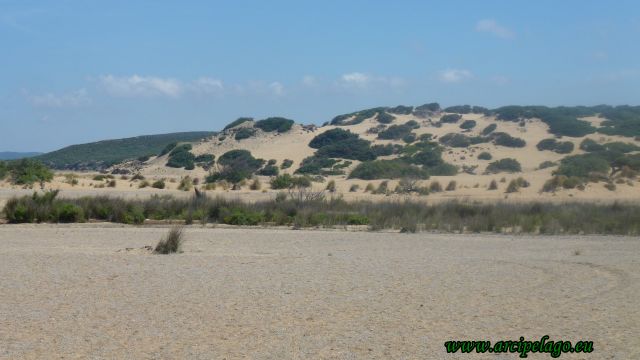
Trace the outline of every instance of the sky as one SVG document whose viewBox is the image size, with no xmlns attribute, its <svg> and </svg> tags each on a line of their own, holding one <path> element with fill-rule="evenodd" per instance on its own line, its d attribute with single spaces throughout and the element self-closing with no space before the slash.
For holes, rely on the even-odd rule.
<svg viewBox="0 0 640 360">
<path fill-rule="evenodd" d="M 218 130 L 241 115 L 253 117 L 283 116 L 304 123 L 321 124 L 339 114 L 377 106 L 416 105 L 437 101 L 444 106 L 466 104 L 494 107 L 505 105 L 551 105 L 640 104 L 640 1 L 546 1 L 380 1 L 374 0 L 270 1 L 130 1 L 0 0 L 0 151 L 51 151 L 68 145 L 106 139 L 181 131 Z"/>
</svg>

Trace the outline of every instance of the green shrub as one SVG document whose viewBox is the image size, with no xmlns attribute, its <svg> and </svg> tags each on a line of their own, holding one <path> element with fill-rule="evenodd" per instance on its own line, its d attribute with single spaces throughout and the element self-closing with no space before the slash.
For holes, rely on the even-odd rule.
<svg viewBox="0 0 640 360">
<path fill-rule="evenodd" d="M 538 150 L 542 151 L 546 150 L 553 151 L 557 153 L 564 154 L 571 153 L 574 148 L 574 144 L 568 141 L 564 142 L 558 142 L 555 138 L 545 139 L 540 141 L 536 146 Z"/>
<path fill-rule="evenodd" d="M 566 157 L 561 160 L 560 165 L 554 174 L 559 175 L 564 175 L 568 177 L 588 178 L 592 173 L 607 174 L 610 169 L 610 165 L 608 161 L 597 154 L 588 153 L 588 154 L 575 155 Z"/>
<path fill-rule="evenodd" d="M 264 221 L 264 215 L 261 213 L 252 211 L 245 209 L 237 208 L 233 209 L 229 215 L 223 217 L 223 223 L 231 225 L 250 226 L 258 225 L 260 223 Z"/>
<path fill-rule="evenodd" d="M 392 114 L 406 115 L 410 115 L 413 111 L 413 106 L 408 106 L 398 105 L 398 106 L 387 109 L 387 113 L 388 112 Z"/>
<path fill-rule="evenodd" d="M 22 159 L 5 162 L 2 171 L 4 174 L 3 178 L 8 175 L 11 183 L 19 185 L 31 185 L 37 182 L 39 183 L 50 182 L 53 178 L 53 174 L 49 168 L 44 165 L 41 161 L 29 158 Z"/>
<path fill-rule="evenodd" d="M 449 133 L 440 137 L 439 141 L 443 144 L 447 146 L 453 147 L 464 148 L 477 144 L 487 142 L 487 139 L 482 137 L 469 137 L 463 134 L 455 133 Z"/>
<path fill-rule="evenodd" d="M 180 168 L 184 168 L 187 170 L 191 170 L 195 168 L 195 157 L 190 151 L 193 147 L 189 144 L 184 144 L 175 147 L 169 154 L 169 158 L 166 165 L 167 167 Z"/>
<path fill-rule="evenodd" d="M 460 128 L 465 130 L 474 128 L 477 124 L 475 120 L 466 120 L 459 125 Z"/>
<path fill-rule="evenodd" d="M 402 139 L 404 142 L 409 144 L 415 142 L 416 140 L 416 136 L 414 133 L 410 133 L 406 135 L 405 135 Z"/>
<path fill-rule="evenodd" d="M 373 117 L 379 115 L 377 114 L 383 112 L 388 108 L 382 107 L 375 108 L 367 109 L 347 114 L 339 115 L 333 118 L 331 122 L 330 121 L 331 125 L 345 126 L 354 125 L 361 123 L 365 120 Z"/>
<path fill-rule="evenodd" d="M 84 213 L 82 208 L 76 205 L 67 203 L 62 203 L 57 205 L 54 209 L 54 214 L 53 216 L 56 221 L 62 223 L 69 223 L 84 222 L 85 220 Z"/>
<path fill-rule="evenodd" d="M 168 144 L 160 151 L 159 156 L 162 156 L 170 152 L 177 146 L 177 142 L 173 142 Z"/>
<path fill-rule="evenodd" d="M 525 140 L 518 138 L 513 137 L 506 133 L 502 132 L 494 132 L 491 136 L 495 145 L 516 148 L 521 148 L 527 146 Z"/>
<path fill-rule="evenodd" d="M 580 149 L 585 151 L 588 152 L 595 152 L 604 151 L 605 147 L 604 146 L 599 144 L 595 141 L 591 139 L 587 138 L 582 141 L 579 147 Z"/>
<path fill-rule="evenodd" d="M 549 126 L 551 133 L 560 136 L 581 137 L 596 131 L 594 127 L 589 124 L 589 122 L 576 119 L 580 117 L 594 115 L 599 111 L 596 107 L 591 108 L 583 107 L 562 107 L 550 108 L 542 106 L 508 106 L 492 110 L 496 113 L 499 120 L 514 121 L 519 121 L 522 119 L 535 118 L 539 118 Z"/>
<path fill-rule="evenodd" d="M 339 158 L 363 161 L 372 160 L 376 157 L 371 149 L 369 141 L 357 138 L 352 138 L 321 147 L 316 153 L 316 157 L 333 158 Z"/>
<path fill-rule="evenodd" d="M 250 117 L 241 117 L 236 120 L 232 122 L 225 126 L 223 130 L 227 130 L 235 127 L 249 121 L 253 121 L 254 119 Z"/>
<path fill-rule="evenodd" d="M 478 159 L 483 160 L 490 160 L 492 159 L 492 155 L 488 152 L 482 152 L 478 155 Z"/>
<path fill-rule="evenodd" d="M 355 178 L 367 180 L 378 179 L 392 179 L 406 177 L 412 177 L 424 179 L 428 178 L 429 175 L 427 171 L 419 168 L 399 159 L 392 160 L 379 160 L 363 162 L 361 163 L 350 173 L 349 178 Z"/>
<path fill-rule="evenodd" d="M 410 125 L 403 124 L 399 125 L 391 125 L 386 129 L 378 133 L 378 139 L 398 140 L 411 133 L 413 129 Z"/>
<path fill-rule="evenodd" d="M 458 114 L 445 114 L 447 115 L 443 115 L 440 119 L 440 122 L 445 123 L 457 123 L 461 118 L 462 120 L 462 116 Z"/>
<path fill-rule="evenodd" d="M 369 224 L 369 219 L 365 216 L 358 214 L 349 214 L 346 219 L 346 223 L 349 225 L 365 225 Z"/>
<path fill-rule="evenodd" d="M 492 173 L 509 172 L 511 173 L 516 172 L 520 172 L 522 171 L 520 163 L 516 159 L 510 158 L 505 158 L 492 162 L 487 166 L 486 171 L 488 173 Z"/>
<path fill-rule="evenodd" d="M 339 162 L 338 160 L 327 158 L 329 157 L 322 157 L 314 155 L 315 156 L 308 157 L 303 160 L 299 168 L 294 172 L 302 174 L 313 174 L 320 175 L 327 174 L 332 172 L 333 166 Z"/>
<path fill-rule="evenodd" d="M 384 124 L 388 124 L 392 123 L 395 119 L 395 117 L 387 113 L 387 112 L 382 111 L 380 112 L 379 112 L 376 118 L 376 120 L 380 123 Z"/>
<path fill-rule="evenodd" d="M 234 138 L 239 141 L 245 139 L 252 137 L 256 132 L 256 130 L 252 128 L 239 128 L 235 133 Z"/>
<path fill-rule="evenodd" d="M 496 181 L 494 178 L 490 183 L 488 189 L 489 190 L 497 190 L 498 186 Z"/>
<path fill-rule="evenodd" d="M 218 162 L 219 168 L 217 172 L 211 172 L 206 178 L 207 183 L 223 180 L 236 184 L 253 176 L 257 170 L 263 166 L 264 160 L 254 158 L 249 150 L 235 149 L 225 153 L 218 158 Z"/>
<path fill-rule="evenodd" d="M 151 187 L 158 189 L 164 189 L 165 187 L 165 180 L 164 182 L 163 178 L 152 183 Z"/>
<path fill-rule="evenodd" d="M 493 123 L 484 128 L 481 132 L 482 135 L 486 136 L 490 134 L 491 133 L 496 130 L 497 126 L 497 124 Z"/>
<path fill-rule="evenodd" d="M 345 140 L 356 139 L 360 136 L 351 132 L 340 128 L 336 128 L 324 132 L 314 137 L 309 144 L 310 148 L 319 149 L 325 146 L 331 145 Z"/>
<path fill-rule="evenodd" d="M 281 165 L 281 169 L 286 169 L 290 168 L 293 164 L 293 160 L 288 159 L 284 159 Z"/>
<path fill-rule="evenodd" d="M 302 188 L 306 188 L 311 186 L 311 181 L 308 177 L 302 176 L 298 177 L 292 176 L 288 174 L 283 174 L 275 177 L 271 179 L 270 184 L 272 189 L 281 189 Z"/>
<path fill-rule="evenodd" d="M 431 115 L 436 112 L 440 112 L 440 105 L 437 103 L 430 103 L 418 106 L 414 109 L 413 114 L 416 116 L 423 117 L 423 118 Z"/>
<path fill-rule="evenodd" d="M 283 133 L 289 131 L 294 123 L 294 121 L 292 120 L 280 117 L 271 117 L 266 119 L 260 120 L 255 123 L 255 127 L 261 129 L 266 132 L 271 132 L 276 131 L 279 133 Z"/>
<path fill-rule="evenodd" d="M 538 169 L 545 169 L 551 167 L 557 166 L 557 163 L 552 161 L 543 161 L 538 167 Z"/>
<path fill-rule="evenodd" d="M 277 166 L 273 165 L 267 165 L 258 171 L 259 176 L 260 175 L 267 176 L 276 176 L 279 174 L 279 170 Z"/>
</svg>

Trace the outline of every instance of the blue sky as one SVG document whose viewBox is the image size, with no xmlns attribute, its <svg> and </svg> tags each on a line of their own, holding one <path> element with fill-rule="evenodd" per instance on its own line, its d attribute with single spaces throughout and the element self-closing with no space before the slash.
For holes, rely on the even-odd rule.
<svg viewBox="0 0 640 360">
<path fill-rule="evenodd" d="M 640 104 L 640 1 L 315 1 L 14 1 L 0 1 L 0 150 L 27 151 L 50 151 L 67 145 L 111 138 L 178 131 L 217 130 L 239 116 L 285 116 L 300 122 L 321 124 L 336 115 L 368 107 L 399 104 L 416 105 L 436 101 L 444 105 L 469 104 L 491 107 L 512 104 L 552 105 Z"/>
</svg>

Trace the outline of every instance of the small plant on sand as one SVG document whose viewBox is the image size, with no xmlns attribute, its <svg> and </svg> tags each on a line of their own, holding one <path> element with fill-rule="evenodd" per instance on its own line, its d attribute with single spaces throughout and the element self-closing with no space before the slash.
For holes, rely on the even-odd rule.
<svg viewBox="0 0 640 360">
<path fill-rule="evenodd" d="M 375 186 L 371 183 L 368 183 L 366 186 L 364 191 L 367 192 L 373 192 L 375 190 Z"/>
<path fill-rule="evenodd" d="M 152 187 L 158 189 L 164 189 L 165 187 L 165 181 L 163 179 L 155 181 L 152 185 Z"/>
<path fill-rule="evenodd" d="M 262 186 L 262 185 L 258 178 L 255 178 L 251 184 L 250 187 L 251 190 L 260 190 Z"/>
<path fill-rule="evenodd" d="M 359 186 L 358 184 L 354 184 L 350 186 L 349 192 L 357 192 L 359 190 Z"/>
<path fill-rule="evenodd" d="M 429 188 L 429 192 L 433 193 L 438 192 L 442 192 L 443 189 L 441 184 L 437 181 L 434 181 L 430 183 Z"/>
<path fill-rule="evenodd" d="M 456 181 L 450 181 L 447 186 L 446 189 L 446 191 L 455 191 L 457 185 Z"/>
<path fill-rule="evenodd" d="M 336 192 L 336 185 L 335 180 L 331 180 L 327 183 L 326 190 L 332 193 Z"/>
<path fill-rule="evenodd" d="M 172 227 L 165 237 L 164 237 L 159 241 L 154 250 L 154 253 L 159 254 L 169 254 L 179 252 L 181 251 L 181 248 L 184 241 L 183 236 L 183 228 L 176 226 L 177 227 Z"/>
<path fill-rule="evenodd" d="M 178 186 L 178 190 L 186 191 L 190 191 L 193 186 L 193 182 L 191 178 L 189 176 L 185 176 L 187 177 L 182 178 L 179 185 Z"/>
<path fill-rule="evenodd" d="M 497 190 L 498 188 L 498 187 L 497 183 L 495 179 L 493 179 L 490 183 L 489 188 L 488 186 L 488 190 Z"/>
</svg>

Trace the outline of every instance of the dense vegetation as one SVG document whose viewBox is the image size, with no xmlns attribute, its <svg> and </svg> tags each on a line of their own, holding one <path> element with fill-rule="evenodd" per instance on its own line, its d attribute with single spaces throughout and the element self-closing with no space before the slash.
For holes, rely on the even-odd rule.
<svg viewBox="0 0 640 360">
<path fill-rule="evenodd" d="M 455 123 L 459 121 L 462 117 L 461 115 L 457 114 L 445 114 L 447 115 L 443 115 L 440 119 L 440 122 L 445 123 Z"/>
<path fill-rule="evenodd" d="M 399 158 L 391 160 L 379 160 L 364 162 L 358 165 L 351 173 L 348 177 L 368 180 L 371 179 L 389 179 L 409 177 L 425 179 L 432 175 L 448 176 L 457 174 L 457 167 L 447 163 L 442 158 L 442 149 L 437 143 L 430 141 L 430 136 L 426 133 L 419 141 L 398 150 L 401 155 Z"/>
<path fill-rule="evenodd" d="M 359 135 L 346 130 L 340 128 L 336 128 L 324 132 L 314 137 L 309 144 L 310 148 L 318 149 L 324 146 L 332 145 L 338 142 L 351 139 L 358 139 Z"/>
<path fill-rule="evenodd" d="M 228 181 L 235 184 L 252 177 L 266 162 L 262 159 L 255 159 L 250 152 L 246 150 L 237 150 L 230 150 L 219 157 L 217 162 L 218 166 L 217 171 L 214 171 L 209 174 L 206 179 L 207 182 L 214 182 L 220 180 Z"/>
<path fill-rule="evenodd" d="M 235 133 L 234 138 L 239 141 L 245 139 L 252 137 L 256 132 L 256 130 L 252 128 L 239 128 Z"/>
<path fill-rule="evenodd" d="M 12 184 L 21 185 L 31 185 L 35 183 L 42 183 L 51 181 L 53 178 L 53 173 L 40 161 L 29 158 L 24 158 L 24 159 L 8 161 L 0 161 L 0 180 L 7 178 Z"/>
<path fill-rule="evenodd" d="M 266 119 L 260 120 L 255 123 L 255 127 L 261 129 L 266 132 L 272 132 L 276 131 L 279 133 L 283 133 L 289 131 L 295 122 L 292 120 L 280 117 L 271 117 Z"/>
<path fill-rule="evenodd" d="M 488 173 L 495 173 L 506 172 L 513 173 L 522 171 L 520 163 L 516 159 L 510 158 L 505 158 L 492 162 L 487 166 L 486 171 Z"/>
<path fill-rule="evenodd" d="M 574 149 L 574 145 L 571 141 L 560 142 L 553 138 L 547 138 L 549 139 L 544 139 L 539 142 L 536 146 L 538 150 L 542 151 L 546 150 L 555 152 L 561 154 L 566 154 L 571 153 Z"/>
<path fill-rule="evenodd" d="M 400 125 L 392 125 L 380 132 L 379 132 L 377 137 L 380 139 L 391 140 L 398 140 L 403 138 L 411 133 L 415 126 L 413 126 L 410 124 L 402 124 Z"/>
<path fill-rule="evenodd" d="M 408 115 L 412 114 L 413 110 L 413 106 L 409 106 L 399 105 L 398 106 L 387 109 L 387 112 L 391 113 L 391 114 Z"/>
<path fill-rule="evenodd" d="M 192 148 L 191 144 L 183 144 L 174 147 L 169 154 L 168 160 L 166 164 L 167 167 L 180 168 L 184 168 L 187 170 L 193 170 L 195 167 L 195 157 L 190 151 Z"/>
<path fill-rule="evenodd" d="M 339 115 L 333 118 L 330 123 L 332 125 L 342 126 L 355 125 L 361 123 L 365 120 L 376 116 L 380 113 L 384 113 L 387 109 L 386 107 L 379 107 L 375 108 L 367 109 L 347 114 Z"/>
<path fill-rule="evenodd" d="M 471 113 L 482 114 L 489 114 L 490 112 L 488 109 L 480 106 L 460 105 L 456 105 L 458 106 L 451 106 L 444 109 L 445 112 L 461 114 L 467 114 Z"/>
<path fill-rule="evenodd" d="M 440 111 L 441 109 L 439 104 L 437 103 L 428 103 L 416 107 L 413 112 L 413 115 L 424 118 Z"/>
<path fill-rule="evenodd" d="M 225 126 L 223 130 L 227 130 L 235 127 L 249 121 L 253 121 L 254 119 L 250 117 L 241 117 L 239 118 Z"/>
<path fill-rule="evenodd" d="M 611 205 L 580 203 L 513 203 L 481 204 L 458 202 L 449 202 L 432 205 L 412 201 L 382 202 L 361 201 L 347 202 L 338 198 L 326 199 L 320 194 L 312 194 L 304 190 L 290 192 L 275 200 L 247 203 L 229 199 L 198 196 L 190 199 L 154 196 L 145 200 L 128 200 L 110 197 L 89 197 L 77 199 L 59 199 L 56 192 L 10 199 L 4 207 L 4 215 L 11 223 L 50 222 L 81 222 L 91 220 L 99 220 L 130 224 L 142 224 L 146 219 L 165 220 L 182 220 L 189 224 L 195 221 L 202 223 L 221 223 L 235 225 L 287 225 L 295 228 L 312 227 L 331 227 L 349 225 L 366 225 L 369 230 L 393 229 L 403 232 L 430 231 L 459 232 L 505 232 L 510 231 L 547 234 L 605 234 L 640 235 L 640 205 L 615 203 Z"/>
<path fill-rule="evenodd" d="M 474 128 L 477 124 L 475 120 L 464 120 L 459 126 L 461 129 L 466 130 Z"/>
<path fill-rule="evenodd" d="M 481 134 L 485 136 L 490 134 L 491 133 L 496 130 L 497 126 L 497 124 L 493 123 L 485 127 L 481 132 Z"/>
<path fill-rule="evenodd" d="M 360 163 L 349 175 L 349 178 L 353 178 L 366 180 L 379 179 L 394 179 L 406 177 L 410 177 L 423 179 L 427 179 L 429 176 L 428 172 L 419 167 L 412 165 L 401 159 L 395 159 L 391 160 L 377 160 Z"/>
<path fill-rule="evenodd" d="M 141 136 L 137 137 L 113 140 L 106 140 L 92 143 L 68 146 L 62 149 L 35 157 L 53 169 L 82 169 L 99 170 L 129 159 L 133 159 L 150 154 L 156 154 L 162 151 L 164 147 L 171 143 L 184 142 L 193 142 L 215 134 L 214 132 L 183 132 L 158 135 Z"/>
</svg>

